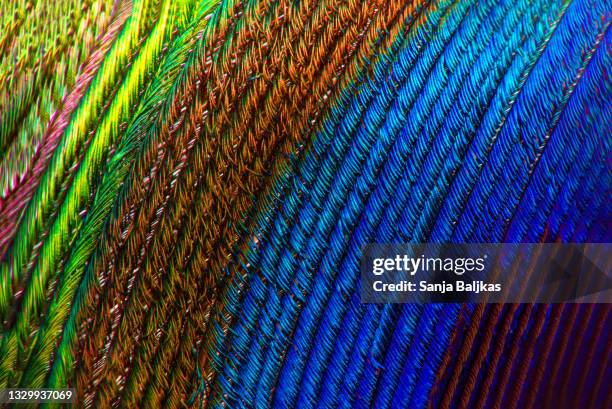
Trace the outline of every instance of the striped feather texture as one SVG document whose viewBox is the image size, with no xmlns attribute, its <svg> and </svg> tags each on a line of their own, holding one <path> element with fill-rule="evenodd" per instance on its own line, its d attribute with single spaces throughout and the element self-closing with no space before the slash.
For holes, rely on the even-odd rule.
<svg viewBox="0 0 612 409">
<path fill-rule="evenodd" d="M 6 0 L 0 9 L 0 387 L 75 388 L 77 407 L 210 407 L 610 408 L 610 305 L 534 304 L 362 304 L 359 293 L 359 262 L 367 243 L 570 242 L 609 242 L 612 186 L 611 158 L 612 110 L 612 3 L 608 0 L 302 0 L 126 0 L 44 1 Z"/>
</svg>

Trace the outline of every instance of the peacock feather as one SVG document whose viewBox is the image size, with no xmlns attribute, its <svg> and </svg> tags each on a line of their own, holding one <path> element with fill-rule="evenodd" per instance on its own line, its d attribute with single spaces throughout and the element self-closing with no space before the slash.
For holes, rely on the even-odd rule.
<svg viewBox="0 0 612 409">
<path fill-rule="evenodd" d="M 491 407 L 610 407 L 610 304 L 363 304 L 359 292 L 360 259 L 367 243 L 468 243 L 609 242 L 612 207 L 612 29 L 611 0 L 3 0 L 0 6 L 0 378 L 0 388 L 75 388 L 77 407 Z"/>
</svg>

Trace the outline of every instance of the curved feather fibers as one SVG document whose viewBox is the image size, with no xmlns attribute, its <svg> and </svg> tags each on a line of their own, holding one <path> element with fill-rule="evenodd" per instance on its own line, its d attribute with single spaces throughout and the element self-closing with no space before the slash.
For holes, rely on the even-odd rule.
<svg viewBox="0 0 612 409">
<path fill-rule="evenodd" d="M 116 71 L 107 58 L 85 98 L 89 104 L 81 105 L 72 119 L 64 137 L 60 143 L 17 232 L 6 262 L 1 265 L 3 278 L 11 276 L 11 286 L 6 285 L 0 303 L 0 314 L 6 315 L 11 287 L 18 288 L 23 292 L 15 325 L 3 336 L 0 354 L 5 356 L 7 350 L 19 349 L 18 361 L 28 360 L 30 352 L 30 328 L 38 315 L 44 301 L 48 283 L 68 242 L 72 241 L 91 193 L 90 186 L 99 171 L 98 167 L 106 155 L 106 150 L 116 141 L 119 122 L 113 122 L 114 117 L 125 120 L 136 96 L 146 68 L 142 61 L 154 57 L 158 44 L 143 48 L 145 52 L 138 53 L 142 64 L 132 66 L 113 103 L 92 139 L 83 160 L 84 164 L 76 171 L 73 183 L 67 190 L 65 200 L 55 212 L 56 217 L 46 221 L 49 210 L 47 206 L 56 198 L 58 185 L 69 161 L 73 158 L 86 131 L 97 98 L 102 98 L 105 86 L 110 84 L 105 79 L 109 78 L 109 71 Z M 122 60 L 127 61 L 128 54 L 135 45 L 145 24 L 139 17 L 150 3 L 134 3 L 133 14 L 117 42 L 111 50 L 109 57 L 115 57 L 120 66 Z M 10 358 L 3 360 L 0 383 L 4 385 L 14 364 Z M 47 238 L 35 247 L 29 247 L 39 240 L 43 229 L 48 229 Z M 30 280 L 22 285 L 23 273 L 31 269 Z M 37 369 L 36 384 L 42 383 L 41 373 Z M 100 75 L 103 79 L 101 84 L 97 83 Z M 27 262 L 30 256 L 36 256 Z M 48 221 L 52 226 L 45 226 Z"/>
<path fill-rule="evenodd" d="M 126 0 L 120 7 L 109 26 L 100 38 L 85 62 L 79 69 L 79 73 L 75 80 L 74 88 L 63 98 L 60 108 L 53 113 L 41 140 L 40 147 L 36 149 L 25 172 L 16 177 L 10 176 L 16 182 L 8 189 L 8 182 L 1 186 L 5 186 L 0 196 L 0 259 L 2 259 L 12 240 L 19 222 L 22 211 L 28 203 L 36 189 L 43 174 L 69 122 L 72 115 L 104 60 L 105 56 L 120 32 L 127 18 L 131 3 Z M 13 174 L 4 168 L 0 173 L 8 176 Z"/>
<path fill-rule="evenodd" d="M 378 35 L 380 32 L 380 28 L 373 26 L 371 31 L 369 31 L 369 35 L 374 36 Z M 342 94 L 341 93 L 340 98 L 345 98 L 349 95 L 351 95 L 351 94 L 347 92 L 346 94 Z M 354 79 L 354 77 L 350 76 L 349 75 L 348 79 L 349 85 Z M 373 42 L 374 41 L 369 41 L 364 43 L 365 44 L 372 44 Z M 361 55 L 363 56 L 361 57 L 369 55 L 366 53 Z M 409 9 L 410 13 L 415 11 Z M 367 50 L 371 50 L 371 47 L 370 49 L 366 48 L 364 49 Z M 355 71 L 348 71 L 352 73 Z M 278 234 L 282 235 L 282 232 Z M 215 327 L 211 327 L 212 330 Z M 215 339 L 209 337 L 209 339 Z M 208 364 L 209 366 L 210 364 L 210 360 Z M 384 55 L 383 57 L 380 58 L 384 58 Z M 224 325 L 226 325 L 225 322 Z"/>
<path fill-rule="evenodd" d="M 12 244 L 0 267 L 3 286 L 0 295 L 0 317 L 5 321 L 9 308 L 13 303 L 13 295 L 23 289 L 23 282 L 27 277 L 28 270 L 35 261 L 42 237 L 55 217 L 57 204 L 67 188 L 65 178 L 73 169 L 75 159 L 89 137 L 90 128 L 95 126 L 106 97 L 119 78 L 118 67 L 124 66 L 132 55 L 149 22 L 141 18 L 144 8 L 153 6 L 151 1 L 134 2 L 131 15 L 117 40 L 113 45 L 105 60 L 72 118 L 64 136 L 58 145 L 49 165 L 21 221 Z"/>
<path fill-rule="evenodd" d="M 55 361 L 49 383 L 53 385 L 60 385 L 67 378 L 66 371 L 72 368 L 72 350 L 75 346 L 75 323 L 76 315 L 83 306 L 92 284 L 91 270 L 89 270 L 87 260 L 94 251 L 96 244 L 115 202 L 120 189 L 125 185 L 125 180 L 134 163 L 136 155 L 142 148 L 143 143 L 158 129 L 158 124 L 148 130 L 149 124 L 156 123 L 160 116 L 160 109 L 164 106 L 160 101 L 160 95 L 166 95 L 172 87 L 181 67 L 190 53 L 189 46 L 193 43 L 193 38 L 206 23 L 195 24 L 190 30 L 189 34 L 176 41 L 177 46 L 168 52 L 155 77 L 156 79 L 148 89 L 135 117 L 110 161 L 91 209 L 88 213 L 85 225 L 66 265 L 64 276 L 70 277 L 73 287 L 69 288 L 73 295 L 76 290 L 76 285 L 80 283 L 80 288 L 61 342 L 58 352 L 59 359 Z M 202 2 L 205 6 L 195 15 L 200 15 L 212 6 L 213 2 Z M 89 271 L 86 280 L 80 280 L 85 269 Z M 57 300 L 57 305 L 71 305 L 61 300 Z M 189 8 L 185 3 L 182 12 Z M 181 23 L 176 19 L 179 29 Z M 171 92 L 168 97 L 175 98 Z M 167 31 L 173 31 L 171 27 Z"/>
<path fill-rule="evenodd" d="M 0 6 L 0 25 L 3 29 L 3 36 L 0 41 L 0 124 L 0 192 L 5 193 L 27 168 L 32 153 L 37 151 L 41 136 L 49 118 L 68 89 L 72 87 L 79 67 L 95 44 L 95 39 L 105 30 L 113 16 L 113 0 L 98 0 L 50 2 L 33 2 L 6 0 Z M 79 42 L 73 41 L 73 36 L 80 38 Z"/>
<path fill-rule="evenodd" d="M 82 277 L 82 272 L 87 259 L 93 250 L 92 240 L 86 243 L 77 241 L 62 274 L 60 285 L 56 291 L 55 296 L 47 313 L 47 320 L 45 324 L 39 331 L 41 343 L 34 344 L 34 351 L 27 370 L 24 374 L 24 384 L 29 385 L 39 382 L 38 378 L 31 379 L 37 375 L 36 368 L 41 368 L 49 359 L 56 340 L 51 334 L 58 334 L 68 313 L 76 287 Z M 174 30 L 173 23 L 173 18 L 178 8 L 172 7 L 170 2 L 166 2 L 162 9 L 162 13 L 153 30 L 142 47 L 126 78 L 125 88 L 120 89 L 115 99 L 124 105 L 117 107 L 111 106 L 107 118 L 116 125 L 107 125 L 104 119 L 97 135 L 109 134 L 109 138 L 117 139 L 111 134 L 116 131 L 111 128 L 127 120 L 129 109 L 134 103 L 136 95 L 134 91 L 143 87 L 143 81 L 148 74 L 144 71 L 156 66 L 152 62 L 158 60 L 163 43 Z M 104 178 L 100 186 L 109 190 L 101 190 L 100 194 L 103 205 L 108 211 L 111 202 L 127 171 L 127 167 L 123 167 L 117 176 L 112 172 L 104 172 L 110 182 L 104 183 Z M 85 221 L 85 226 L 80 229 L 83 234 L 89 234 L 88 239 L 99 233 L 103 220 L 94 218 L 91 222 L 94 226 L 92 230 L 88 230 L 89 220 Z M 81 180 L 78 173 L 73 184 L 77 191 L 86 192 L 93 188 L 88 184 L 91 177 L 84 176 Z M 120 150 L 114 153 L 107 168 L 112 166 L 118 161 L 126 161 L 125 152 Z M 82 166 L 86 169 L 97 169 L 95 165 L 88 163 L 90 158 L 86 155 Z M 93 152 L 101 149 L 103 145 L 97 146 L 95 138 L 87 152 Z M 133 96 L 123 96 L 122 92 L 130 92 Z M 135 140 L 127 140 L 127 145 L 134 144 Z M 71 197 L 69 192 L 68 200 L 79 200 Z M 100 160 L 93 156 L 92 161 Z M 43 249 L 41 257 L 45 254 Z"/>
<path fill-rule="evenodd" d="M 75 388 L 77 407 L 375 407 L 388 408 L 533 406 L 540 403 L 604 408 L 611 400 L 605 380 L 611 366 L 599 357 L 609 355 L 609 307 L 597 305 L 366 304 L 361 299 L 358 270 L 367 243 L 486 242 L 608 242 L 611 186 L 612 44 L 610 0 L 65 0 L 4 0 L 0 10 L 0 387 Z M 540 279 L 520 281 L 520 292 Z"/>
<path fill-rule="evenodd" d="M 186 228 L 185 231 L 200 231 L 200 229 L 193 227 L 195 228 Z M 189 260 L 189 258 L 187 258 L 182 255 L 181 255 L 176 259 L 179 260 Z M 207 201 L 200 200 L 196 200 L 195 203 L 200 203 L 206 205 Z M 188 270 L 203 271 L 199 268 L 198 268 L 190 267 L 192 268 L 188 268 Z M 203 257 L 197 262 L 205 262 L 207 258 Z M 189 246 L 193 246 L 188 241 L 185 245 L 189 247 Z M 169 292 L 168 296 L 173 296 L 173 294 Z M 185 252 L 184 254 L 189 255 L 189 252 Z M 190 258 L 194 261 L 198 260 L 193 258 Z M 184 246 L 180 247 L 184 249 Z M 195 264 L 191 264 L 192 267 Z M 199 294 L 196 291 L 195 294 Z M 199 250 L 197 251 L 201 251 L 203 250 Z M 204 227 L 205 225 L 201 226 Z"/>
<path fill-rule="evenodd" d="M 170 294 L 174 296 L 179 295 L 180 295 L 180 292 L 171 292 Z M 153 317 L 163 317 L 163 315 L 161 315 L 158 313 L 156 314 L 154 314 Z M 168 304 L 166 303 L 164 304 L 163 305 L 163 306 L 167 306 Z"/>
</svg>

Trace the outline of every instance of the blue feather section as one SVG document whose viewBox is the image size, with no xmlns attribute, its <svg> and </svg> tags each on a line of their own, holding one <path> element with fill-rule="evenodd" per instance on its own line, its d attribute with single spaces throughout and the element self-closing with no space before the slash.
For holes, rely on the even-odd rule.
<svg viewBox="0 0 612 409">
<path fill-rule="evenodd" d="M 244 293 L 236 289 L 235 322 L 227 336 L 219 340 L 219 395 L 230 404 L 289 407 L 425 407 L 460 311 L 459 305 L 363 305 L 359 303 L 358 274 L 362 247 L 370 242 L 477 242 L 609 239 L 608 229 L 594 226 L 610 213 L 610 176 L 609 172 L 612 86 L 607 69 L 611 64 L 609 19 L 600 17 L 610 10 L 607 2 L 441 1 L 422 9 L 423 23 L 404 32 L 355 84 L 343 90 L 294 171 L 279 183 L 274 208 L 258 220 L 257 239 L 246 254 Z M 529 314 L 520 334 L 531 335 L 537 314 L 550 312 L 520 308 L 510 318 L 516 327 L 522 314 Z M 502 360 L 498 368 L 513 364 Z"/>
</svg>

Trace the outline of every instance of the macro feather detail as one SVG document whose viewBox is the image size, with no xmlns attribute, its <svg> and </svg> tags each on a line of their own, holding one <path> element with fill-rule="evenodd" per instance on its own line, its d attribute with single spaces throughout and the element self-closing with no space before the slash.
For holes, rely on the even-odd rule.
<svg viewBox="0 0 612 409">
<path fill-rule="evenodd" d="M 43 1 L 8 0 L 0 5 L 0 345 L 0 388 L 75 388 L 78 407 L 94 407 L 610 407 L 610 306 L 585 304 L 365 304 L 360 299 L 359 269 L 364 246 L 370 243 L 467 243 L 610 242 L 612 107 L 612 3 L 607 0 L 370 0 L 180 0 L 129 0 Z"/>
</svg>

